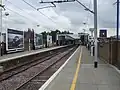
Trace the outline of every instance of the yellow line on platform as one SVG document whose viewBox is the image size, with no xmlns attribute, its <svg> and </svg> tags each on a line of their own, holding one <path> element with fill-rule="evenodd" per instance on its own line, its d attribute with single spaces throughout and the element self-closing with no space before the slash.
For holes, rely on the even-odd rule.
<svg viewBox="0 0 120 90">
<path fill-rule="evenodd" d="M 77 80 L 80 67 L 82 54 L 82 49 L 81 47 L 80 56 L 79 57 L 77 66 L 76 71 L 74 75 L 74 78 L 72 82 L 70 90 L 75 90 L 76 86 L 76 84 Z"/>
</svg>

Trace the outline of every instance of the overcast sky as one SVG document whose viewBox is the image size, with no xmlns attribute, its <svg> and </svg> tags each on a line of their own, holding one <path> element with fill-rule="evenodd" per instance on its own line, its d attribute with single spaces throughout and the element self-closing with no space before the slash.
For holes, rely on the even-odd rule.
<svg viewBox="0 0 120 90">
<path fill-rule="evenodd" d="M 27 28 L 34 28 L 35 30 L 35 32 L 39 33 L 46 30 L 47 31 L 59 29 L 60 30 L 69 30 L 74 33 L 76 33 L 83 32 L 83 28 L 86 28 L 88 32 L 88 28 L 92 28 L 93 26 L 93 15 L 89 12 L 85 11 L 83 7 L 78 4 L 77 2 L 65 3 L 60 4 L 56 4 L 57 7 L 55 8 L 51 8 L 41 9 L 40 8 L 40 12 L 39 12 L 37 11 L 32 8 L 21 0 L 4 0 L 4 3 L 6 7 L 6 11 L 3 11 L 3 31 L 4 29 L 4 32 L 6 27 L 21 30 L 27 30 Z M 114 7 L 113 4 L 116 1 L 114 0 L 97 0 L 98 2 L 98 28 L 103 28 L 101 29 L 107 28 L 109 36 L 115 34 L 116 20 L 116 4 Z M 51 5 L 52 4 L 39 4 L 39 1 L 41 0 L 25 0 L 36 8 L 39 8 Z M 86 5 L 86 6 L 92 10 L 93 10 L 93 0 L 78 0 L 81 2 Z M 5 14 L 5 12 L 9 12 L 10 15 L 6 17 Z M 54 1 L 52 0 L 42 0 L 45 1 Z M 36 27 L 39 23 L 40 27 Z M 88 24 L 84 25 L 83 24 L 84 22 Z M 44 15 L 43 15 L 40 13 L 41 11 Z"/>
</svg>

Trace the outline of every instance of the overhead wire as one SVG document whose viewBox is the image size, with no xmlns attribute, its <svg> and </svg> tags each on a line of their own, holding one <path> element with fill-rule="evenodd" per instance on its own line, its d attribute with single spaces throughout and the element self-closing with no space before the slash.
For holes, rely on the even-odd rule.
<svg viewBox="0 0 120 90">
<path fill-rule="evenodd" d="M 92 0 L 90 0 L 90 3 L 88 8 L 78 0 L 76 0 L 76 1 L 88 10 L 92 4 Z M 104 20 L 99 17 L 101 16 L 97 16 L 103 21 L 106 22 L 108 21 L 104 21 Z M 88 19 L 89 13 L 87 17 L 87 21 L 88 23 L 89 17 Z M 93 13 L 92 9 L 91 11 L 90 9 L 89 11 Z M 54 9 L 54 11 L 55 11 L 55 10 Z"/>
<path fill-rule="evenodd" d="M 37 10 L 34 6 L 24 0 L 21 0 L 24 2 L 35 10 Z M 42 13 L 43 12 L 38 11 L 39 12 L 46 17 L 56 24 L 56 22 L 52 21 L 54 20 Z M 20 14 L 18 12 L 16 13 L 24 17 L 26 17 Z M 87 17 L 87 22 L 88 20 L 88 15 Z M 55 11 L 54 8 L 53 10 Z M 89 4 L 89 6 L 90 6 L 90 5 Z M 13 10 L 12 9 L 12 11 L 13 11 Z M 14 12 L 15 12 L 15 11 L 14 10 Z"/>
<path fill-rule="evenodd" d="M 40 22 L 38 20 L 36 21 L 32 20 L 34 19 L 29 18 L 26 16 L 22 15 L 16 11 L 11 9 L 7 7 L 5 8 L 7 9 L 12 12 L 13 12 L 18 15 L 23 17 L 24 18 L 28 20 L 28 19 L 33 21 L 33 22 L 37 23 Z M 29 12 L 27 12 L 23 9 L 19 7 L 11 2 L 7 0 L 4 1 L 6 1 L 12 5 L 20 10 L 25 12 L 27 13 Z M 36 9 L 33 7 L 32 7 L 32 8 Z M 44 25 L 41 26 L 44 27 Z M 30 14 L 29 16 L 31 16 Z M 32 5 L 31 4 L 31 6 L 32 6 Z M 56 23 L 55 22 L 55 24 L 56 24 Z M 45 25 L 45 27 L 46 27 L 46 26 Z M 38 21 L 38 22 L 37 22 L 37 21 Z"/>
<path fill-rule="evenodd" d="M 27 20 L 30 20 L 30 18 L 26 17 L 27 16 L 22 15 L 15 11 L 7 7 L 5 7 L 6 9 L 16 14 L 17 15 L 21 16 L 22 17 Z M 31 22 L 32 21 L 36 23 L 35 21 L 31 19 Z M 12 18 L 11 20 L 13 20 Z M 42 25 L 42 27 L 43 27 L 43 26 Z"/>
<path fill-rule="evenodd" d="M 5 10 L 6 9 L 22 17 L 26 19 L 30 19 L 28 18 L 23 15 L 22 15 L 15 11 L 5 6 Z M 9 0 L 4 0 L 7 1 Z M 11 18 L 11 20 L 12 20 L 12 19 Z"/>
<path fill-rule="evenodd" d="M 52 9 L 58 16 L 59 17 L 61 15 L 57 14 L 57 13 L 54 7 L 52 7 Z M 64 30 L 64 29 L 68 29 L 69 27 L 65 28 L 61 28 Z M 50 3 L 49 5 L 51 5 Z M 57 8 L 57 5 L 56 6 Z"/>
<path fill-rule="evenodd" d="M 57 17 L 61 16 L 56 12 L 55 8 L 56 7 L 58 6 L 55 4 L 55 7 L 48 7 L 53 9 L 52 10 L 59 16 Z M 61 28 L 64 30 L 65 29 L 69 29 L 67 28 Z M 49 6 L 52 6 L 50 5 L 52 4 L 48 3 Z M 59 26 L 61 27 L 60 24 Z M 57 23 L 57 22 L 56 21 L 56 23 Z"/>
<path fill-rule="evenodd" d="M 22 17 L 27 20 L 29 20 L 31 19 L 27 17 L 23 15 L 22 15 L 15 11 L 7 7 L 5 7 L 6 9 L 16 14 L 17 15 L 21 16 Z M 14 20 L 12 19 L 8 18 L 11 20 Z M 44 26 L 41 27 L 44 28 Z M 31 21 L 33 21 L 32 19 Z"/>
<path fill-rule="evenodd" d="M 31 18 L 28 19 L 31 19 L 33 21 L 37 23 L 39 23 L 39 21 L 35 19 L 31 15 L 29 15 L 30 14 L 23 9 L 17 6 L 18 6 L 7 0 L 6 1 L 18 9 L 25 12 L 25 13 L 27 13 L 28 16 L 30 16 Z M 31 19 L 32 17 L 33 19 Z M 22 15 L 23 16 L 23 15 Z M 26 16 L 25 17 L 26 17 Z M 28 18 L 28 17 L 27 17 Z M 33 19 L 34 19 L 34 20 Z"/>
<path fill-rule="evenodd" d="M 44 16 L 53 22 L 53 23 L 59 27 L 60 26 L 56 23 L 58 22 L 56 22 L 51 18 L 43 13 L 41 11 L 37 10 L 37 8 L 33 6 L 33 5 L 28 2 L 24 0 L 21 0 L 32 8 L 37 11 Z"/>
<path fill-rule="evenodd" d="M 46 17 L 54 23 L 56 24 L 56 22 L 54 21 L 52 21 L 54 20 L 43 13 L 41 11 L 37 10 L 38 9 L 26 1 L 25 0 L 21 0 L 32 8 L 37 11 L 41 14 Z"/>
<path fill-rule="evenodd" d="M 102 19 L 100 15 L 98 15 L 98 19 L 104 22 L 105 23 L 111 23 L 108 21 L 104 21 L 106 20 Z M 90 4 L 89 4 L 88 8 L 91 8 L 92 4 L 92 0 L 90 0 Z M 89 13 L 86 20 L 87 23 L 89 19 L 89 17 L 88 19 L 89 15 Z"/>
<path fill-rule="evenodd" d="M 28 19 L 37 23 L 39 23 L 33 20 L 34 19 L 29 18 L 26 16 L 22 15 L 14 10 L 10 9 L 11 8 L 5 7 L 10 11 L 16 13 L 18 15 L 23 17 L 28 20 Z M 18 6 L 7 0 L 4 0 L 9 3 L 20 10 L 26 12 L 26 11 L 18 7 Z M 30 16 L 30 15 L 29 14 L 29 16 Z"/>
<path fill-rule="evenodd" d="M 54 7 L 52 7 L 52 9 L 58 16 L 59 17 L 61 15 L 57 14 L 57 13 Z M 66 28 L 61 28 L 64 30 Z M 51 5 L 50 3 L 49 5 Z M 60 26 L 60 25 L 59 24 L 59 26 Z"/>
<path fill-rule="evenodd" d="M 28 20 L 29 18 L 23 15 L 22 15 L 15 11 L 7 7 L 5 7 L 6 9 L 10 11 L 15 13 L 20 16 L 23 17 Z"/>
<path fill-rule="evenodd" d="M 89 14 L 88 12 L 86 20 L 88 26 L 89 18 Z M 88 8 L 91 8 L 92 2 L 92 0 L 90 0 Z"/>
</svg>

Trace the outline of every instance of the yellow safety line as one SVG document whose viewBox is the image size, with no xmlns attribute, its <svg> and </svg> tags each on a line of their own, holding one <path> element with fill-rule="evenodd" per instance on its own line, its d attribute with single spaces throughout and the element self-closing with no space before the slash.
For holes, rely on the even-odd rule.
<svg viewBox="0 0 120 90">
<path fill-rule="evenodd" d="M 70 90 L 75 90 L 77 80 L 80 67 L 82 54 L 82 47 L 81 50 L 78 62 L 75 74 L 74 73 L 74 78 L 72 82 Z"/>
</svg>

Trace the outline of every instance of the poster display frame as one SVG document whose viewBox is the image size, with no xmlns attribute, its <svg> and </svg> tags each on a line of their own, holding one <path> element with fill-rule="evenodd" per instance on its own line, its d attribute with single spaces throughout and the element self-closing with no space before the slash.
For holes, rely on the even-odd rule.
<svg viewBox="0 0 120 90">
<path fill-rule="evenodd" d="M 41 40 L 42 40 L 42 44 L 40 45 L 36 45 L 36 35 L 41 35 L 42 37 L 42 34 L 40 34 L 34 33 L 34 42 L 35 48 L 43 48 L 43 36 Z"/>
<path fill-rule="evenodd" d="M 52 36 L 51 35 L 47 35 L 47 46 L 50 47 L 51 47 L 53 43 L 52 40 Z"/>
<path fill-rule="evenodd" d="M 99 32 L 99 37 L 102 38 L 107 38 L 107 34 L 108 30 L 106 29 L 100 29 Z M 104 35 L 101 34 L 106 34 Z"/>
<path fill-rule="evenodd" d="M 8 52 L 12 52 L 23 51 L 24 49 L 24 31 L 22 29 L 22 31 L 14 29 L 8 28 L 7 27 L 6 34 L 6 51 Z M 8 38 L 8 32 L 9 30 L 13 30 L 14 31 L 23 33 L 22 37 L 23 39 L 23 47 L 19 48 L 17 48 L 9 49 L 8 40 L 9 36 Z"/>
</svg>

